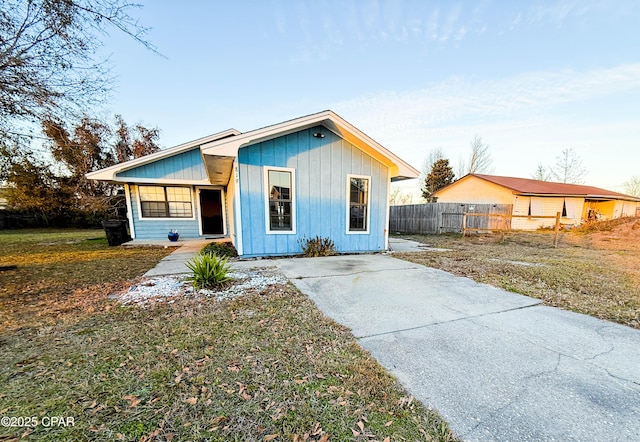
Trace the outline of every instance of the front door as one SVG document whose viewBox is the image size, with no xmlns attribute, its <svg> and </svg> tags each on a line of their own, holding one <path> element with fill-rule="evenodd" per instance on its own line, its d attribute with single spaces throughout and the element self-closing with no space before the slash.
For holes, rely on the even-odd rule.
<svg viewBox="0 0 640 442">
<path fill-rule="evenodd" d="M 200 189 L 200 202 L 202 225 L 202 231 L 203 235 L 220 235 L 224 234 L 224 225 L 222 205 L 222 191 L 218 189 Z"/>
</svg>

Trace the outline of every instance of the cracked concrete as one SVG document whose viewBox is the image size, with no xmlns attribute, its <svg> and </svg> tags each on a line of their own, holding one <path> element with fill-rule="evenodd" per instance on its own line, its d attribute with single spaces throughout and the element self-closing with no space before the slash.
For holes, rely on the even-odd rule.
<svg viewBox="0 0 640 442">
<path fill-rule="evenodd" d="M 352 255 L 323 258 L 277 260 L 273 262 L 330 317 L 351 329 L 361 345 L 397 377 L 414 396 L 439 411 L 464 440 L 529 441 L 591 441 L 638 440 L 640 433 L 640 331 L 589 317 L 541 305 L 539 301 L 384 255 Z"/>
</svg>

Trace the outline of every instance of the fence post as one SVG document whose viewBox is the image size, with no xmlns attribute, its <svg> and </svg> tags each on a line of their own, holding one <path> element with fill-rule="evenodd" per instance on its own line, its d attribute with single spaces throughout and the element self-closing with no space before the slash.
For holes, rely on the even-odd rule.
<svg viewBox="0 0 640 442">
<path fill-rule="evenodd" d="M 464 214 L 463 212 L 462 223 L 462 234 L 464 238 L 466 235 L 466 226 L 467 216 L 466 211 Z"/>
<path fill-rule="evenodd" d="M 558 238 L 559 234 L 560 222 L 561 212 L 557 212 L 556 215 L 555 221 L 554 236 L 554 248 L 557 248 L 558 244 Z"/>
</svg>

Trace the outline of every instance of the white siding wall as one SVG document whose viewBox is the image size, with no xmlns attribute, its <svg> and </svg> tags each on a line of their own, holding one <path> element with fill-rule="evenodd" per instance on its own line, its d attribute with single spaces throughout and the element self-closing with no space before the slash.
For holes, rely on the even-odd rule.
<svg viewBox="0 0 640 442">
<path fill-rule="evenodd" d="M 536 216 L 556 216 L 557 212 L 563 213 L 563 205 L 566 205 L 567 216 L 560 219 L 561 224 L 580 224 L 584 202 L 584 198 L 542 197 L 517 196 L 514 202 L 514 208 L 513 215 L 518 215 L 527 216 L 531 207 L 531 216 L 526 218 L 516 217 L 512 219 L 512 229 L 517 230 L 534 230 L 543 227 L 551 227 L 555 225 L 555 220 L 552 218 L 536 218 Z"/>
<path fill-rule="evenodd" d="M 622 217 L 627 216 L 636 216 L 637 203 L 629 201 L 617 201 L 614 210 L 614 218 Z"/>
</svg>

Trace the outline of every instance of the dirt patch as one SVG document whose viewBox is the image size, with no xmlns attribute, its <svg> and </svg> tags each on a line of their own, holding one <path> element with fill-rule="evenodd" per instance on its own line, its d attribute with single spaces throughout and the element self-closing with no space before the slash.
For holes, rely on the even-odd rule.
<svg viewBox="0 0 640 442">
<path fill-rule="evenodd" d="M 568 242 L 602 250 L 618 250 L 640 251 L 640 217 L 629 217 L 585 225 L 575 231 L 576 235 L 572 235 L 567 238 Z"/>
</svg>

